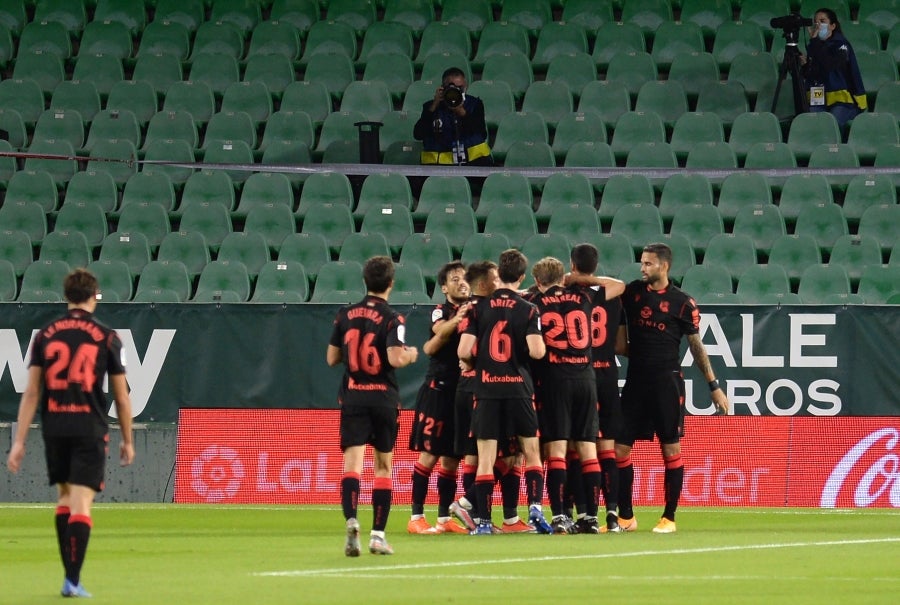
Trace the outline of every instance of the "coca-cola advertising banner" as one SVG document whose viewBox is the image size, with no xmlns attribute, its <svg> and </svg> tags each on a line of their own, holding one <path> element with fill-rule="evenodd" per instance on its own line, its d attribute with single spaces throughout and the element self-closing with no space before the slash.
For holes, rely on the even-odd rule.
<svg viewBox="0 0 900 605">
<path fill-rule="evenodd" d="M 138 421 L 176 423 L 179 408 L 254 408 L 335 409 L 341 369 L 326 366 L 325 353 L 337 307 L 333 305 L 183 304 L 102 303 L 96 316 L 119 332 L 126 350 L 133 412 Z M 718 378 L 732 403 L 732 414 L 740 416 L 900 416 L 900 347 L 896 346 L 900 327 L 900 306 L 741 306 L 721 305 L 701 308 L 701 334 Z M 14 422 L 22 392 L 27 382 L 28 345 L 36 330 L 63 311 L 63 305 L 0 303 L 0 422 Z M 684 343 L 682 362 L 686 379 L 686 412 L 703 417 L 713 413 L 706 384 Z M 407 319 L 407 344 L 421 346 L 429 336 L 432 305 L 397 305 Z M 424 354 L 417 363 L 398 372 L 403 407 L 412 408 L 428 364 Z"/>
<path fill-rule="evenodd" d="M 900 417 L 837 418 L 712 416 L 687 418 L 684 442 L 685 478 L 682 500 L 684 505 L 851 508 L 878 507 L 900 508 Z M 175 502 L 186 503 L 339 504 L 342 459 L 339 447 L 339 410 L 282 410 L 184 409 L 180 411 L 175 474 Z M 634 496 L 637 505 L 661 505 L 663 501 L 663 468 L 658 443 L 640 442 L 634 448 L 635 477 Z M 410 503 L 412 469 L 418 454 L 407 449 L 412 413 L 404 410 L 394 458 L 393 500 L 397 505 Z M 363 497 L 371 493 L 372 465 L 368 455 L 363 475 Z M 436 489 L 429 490 L 429 503 L 436 504 Z"/>
</svg>

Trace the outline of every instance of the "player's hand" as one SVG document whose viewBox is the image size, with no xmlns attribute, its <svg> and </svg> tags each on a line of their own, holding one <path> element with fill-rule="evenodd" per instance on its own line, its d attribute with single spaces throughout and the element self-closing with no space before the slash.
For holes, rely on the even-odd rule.
<svg viewBox="0 0 900 605">
<path fill-rule="evenodd" d="M 716 412 L 727 416 L 729 409 L 729 403 L 725 392 L 720 388 L 719 388 L 712 392 L 711 393 L 711 398 L 716 408 Z"/>
<path fill-rule="evenodd" d="M 9 453 L 7 461 L 7 469 L 14 474 L 18 473 L 25 454 L 25 448 L 24 444 L 14 443 Z"/>
<path fill-rule="evenodd" d="M 135 454 L 133 444 L 124 442 L 120 442 L 120 466 L 128 466 L 132 464 L 134 460 Z"/>
<path fill-rule="evenodd" d="M 467 372 L 471 371 L 472 370 L 474 366 L 468 362 L 464 360 L 460 360 L 459 362 L 459 366 L 462 371 Z"/>
</svg>

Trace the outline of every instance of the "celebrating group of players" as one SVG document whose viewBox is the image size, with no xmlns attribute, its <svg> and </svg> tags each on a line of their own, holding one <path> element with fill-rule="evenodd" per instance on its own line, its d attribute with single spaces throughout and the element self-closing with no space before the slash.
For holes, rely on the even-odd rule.
<svg viewBox="0 0 900 605">
<path fill-rule="evenodd" d="M 569 272 L 559 259 L 543 258 L 531 268 L 535 284 L 528 292 L 520 292 L 529 261 L 518 250 L 503 251 L 498 262 L 448 263 L 438 273 L 438 284 L 447 299 L 432 311 L 431 336 L 422 349 L 431 358 L 424 382 L 419 391 L 409 446 L 420 454 L 413 471 L 410 533 L 613 533 L 637 530 L 630 496 L 634 474 L 629 455 L 635 440 L 659 438 L 665 463 L 666 509 L 653 532 L 674 533 L 675 515 L 684 475 L 680 446 L 683 429 L 684 383 L 677 354 L 681 336 L 686 335 L 698 369 L 707 377 L 716 409 L 727 411 L 727 399 L 719 387 L 699 337 L 699 313 L 693 300 L 667 281 L 672 251 L 661 243 L 645 247 L 641 260 L 642 279 L 629 283 L 593 275 L 598 265 L 598 250 L 587 243 L 573 248 Z M 342 497 L 347 529 L 345 555 L 359 556 L 357 503 L 365 444 L 375 449 L 374 518 L 369 550 L 376 555 L 393 553 L 383 536 L 391 499 L 391 452 L 396 438 L 399 401 L 393 369 L 414 362 L 419 351 L 404 344 L 403 318 L 386 305 L 394 275 L 390 259 L 377 257 L 367 261 L 364 273 L 368 294 L 363 301 L 340 310 L 326 357 L 332 366 L 342 362 L 347 366 L 339 395 L 341 406 L 341 445 L 345 456 Z M 437 467 L 438 517 L 434 527 L 425 518 L 424 509 L 430 477 Z M 615 353 L 629 355 L 628 375 L 620 404 Z M 491 501 L 498 481 L 503 503 L 503 524 L 492 524 Z M 517 516 L 523 474 L 528 508 L 528 523 Z M 545 485 L 552 515 L 548 523 L 541 506 Z M 460 461 L 465 495 L 456 500 Z M 601 496 L 606 508 L 605 519 L 597 518 Z"/>
</svg>

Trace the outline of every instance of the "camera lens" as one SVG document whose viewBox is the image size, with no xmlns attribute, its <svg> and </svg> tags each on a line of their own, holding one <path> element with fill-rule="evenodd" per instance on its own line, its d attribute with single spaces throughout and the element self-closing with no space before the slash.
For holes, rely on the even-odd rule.
<svg viewBox="0 0 900 605">
<path fill-rule="evenodd" d="M 463 91 L 457 86 L 451 84 L 444 87 L 443 98 L 444 102 L 449 108 L 454 108 L 462 104 L 463 100 Z"/>
</svg>

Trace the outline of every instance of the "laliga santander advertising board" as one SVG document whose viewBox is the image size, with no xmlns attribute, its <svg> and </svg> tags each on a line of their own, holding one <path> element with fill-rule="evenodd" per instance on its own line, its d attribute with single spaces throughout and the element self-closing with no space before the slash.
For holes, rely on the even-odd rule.
<svg viewBox="0 0 900 605">
<path fill-rule="evenodd" d="M 710 506 L 784 506 L 833 508 L 900 507 L 900 417 L 791 417 L 687 416 L 684 441 L 685 479 L 681 502 L 685 505 Z M 185 503 L 339 504 L 342 459 L 339 447 L 339 410 L 181 409 L 178 427 L 178 449 L 176 459 L 175 502 Z M 635 474 L 634 497 L 637 505 L 659 505 L 663 504 L 662 466 L 658 443 L 640 442 L 634 447 Z M 412 469 L 418 454 L 407 449 L 412 411 L 402 411 L 394 462 L 393 503 L 409 504 Z M 371 493 L 372 471 L 370 454 L 364 470 L 362 496 Z M 437 502 L 434 488 L 429 491 L 430 504 Z"/>
</svg>

